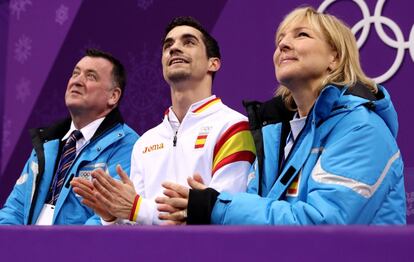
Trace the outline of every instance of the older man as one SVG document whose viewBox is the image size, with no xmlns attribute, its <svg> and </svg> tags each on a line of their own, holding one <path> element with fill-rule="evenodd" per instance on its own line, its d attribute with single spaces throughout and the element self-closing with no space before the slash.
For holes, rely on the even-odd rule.
<svg viewBox="0 0 414 262">
<path fill-rule="evenodd" d="M 125 70 L 122 64 L 110 54 L 97 50 L 90 49 L 76 65 L 69 80 L 65 95 L 65 101 L 71 117 L 50 127 L 30 130 L 34 149 L 24 167 L 20 177 L 0 213 L 0 224 L 50 225 L 57 224 L 93 224 L 94 211 L 81 203 L 81 197 L 73 192 L 69 182 L 74 177 L 80 176 L 89 180 L 93 169 L 100 167 L 107 169 L 111 173 L 115 173 L 115 165 L 120 164 L 129 171 L 131 151 L 138 135 L 124 123 L 118 109 L 118 105 L 122 96 L 126 82 Z"/>
</svg>

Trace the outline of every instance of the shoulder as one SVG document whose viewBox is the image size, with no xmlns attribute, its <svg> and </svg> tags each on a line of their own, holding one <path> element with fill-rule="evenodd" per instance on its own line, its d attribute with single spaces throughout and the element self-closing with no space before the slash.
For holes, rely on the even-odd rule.
<svg viewBox="0 0 414 262">
<path fill-rule="evenodd" d="M 220 110 L 216 111 L 213 116 L 214 120 L 214 125 L 217 126 L 222 126 L 223 129 L 227 129 L 233 126 L 242 123 L 248 124 L 248 120 L 246 116 L 245 116 L 239 112 L 223 104 Z"/>
</svg>

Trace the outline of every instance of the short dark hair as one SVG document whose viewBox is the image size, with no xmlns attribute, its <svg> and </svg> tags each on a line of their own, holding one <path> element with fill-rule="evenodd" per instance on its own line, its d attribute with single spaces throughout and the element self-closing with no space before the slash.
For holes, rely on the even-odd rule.
<svg viewBox="0 0 414 262">
<path fill-rule="evenodd" d="M 206 47 L 206 53 L 208 58 L 216 57 L 220 59 L 221 59 L 221 55 L 219 46 L 217 40 L 208 33 L 198 21 L 194 18 L 190 16 L 181 16 L 173 19 L 168 25 L 165 29 L 165 32 L 164 39 L 172 29 L 178 26 L 189 26 L 194 28 L 198 30 L 202 33 L 202 38 L 203 42 Z M 214 77 L 215 71 L 213 74 L 213 79 Z"/>
<path fill-rule="evenodd" d="M 107 60 L 112 63 L 113 67 L 112 72 L 112 76 L 115 83 L 115 84 L 119 86 L 121 90 L 121 94 L 120 98 L 118 102 L 121 101 L 122 97 L 123 97 L 126 84 L 126 78 L 127 78 L 125 69 L 122 63 L 111 54 L 97 49 L 90 48 L 85 50 L 85 56 L 92 57 L 98 57 L 103 58 Z"/>
</svg>

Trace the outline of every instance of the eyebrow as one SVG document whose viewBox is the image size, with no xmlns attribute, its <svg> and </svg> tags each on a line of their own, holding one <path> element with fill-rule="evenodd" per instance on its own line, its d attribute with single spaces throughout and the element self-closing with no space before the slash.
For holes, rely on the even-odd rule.
<svg viewBox="0 0 414 262">
<path fill-rule="evenodd" d="M 86 72 L 89 73 L 93 73 L 97 75 L 98 76 L 99 75 L 97 71 L 93 69 L 87 69 Z M 73 71 L 79 70 L 79 71 L 83 70 L 78 66 L 75 66 L 74 70 Z"/>
<path fill-rule="evenodd" d="M 310 27 L 306 27 L 302 26 L 300 27 L 296 27 L 291 30 L 292 31 L 296 32 L 306 29 L 304 30 L 309 30 L 313 31 L 312 30 Z M 285 36 L 285 32 L 283 32 L 276 36 L 276 43 L 278 43 L 280 39 L 281 38 Z"/>
<path fill-rule="evenodd" d="M 178 38 L 181 39 L 188 39 L 190 38 L 196 40 L 198 42 L 200 42 L 199 38 L 196 36 L 192 34 L 188 33 L 182 35 Z M 168 43 L 174 42 L 174 39 L 171 37 L 166 38 L 163 42 L 163 46 Z"/>
</svg>

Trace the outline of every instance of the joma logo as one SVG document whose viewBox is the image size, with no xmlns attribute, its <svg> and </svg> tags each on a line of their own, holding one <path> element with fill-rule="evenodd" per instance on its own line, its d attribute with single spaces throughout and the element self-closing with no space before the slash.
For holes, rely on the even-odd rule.
<svg viewBox="0 0 414 262">
<path fill-rule="evenodd" d="M 155 150 L 163 149 L 164 146 L 163 143 L 159 143 L 161 144 L 155 144 L 150 146 L 146 146 L 142 153 L 144 154 Z"/>
</svg>

